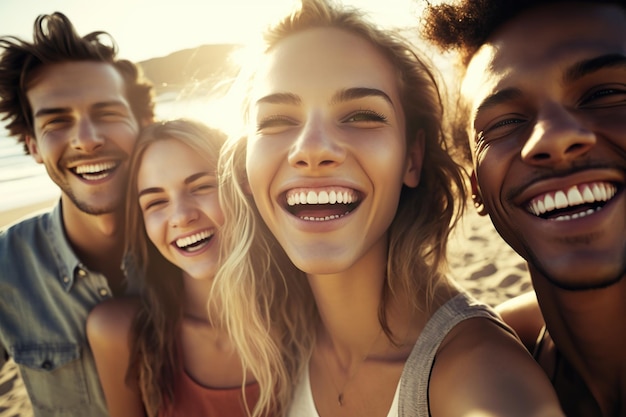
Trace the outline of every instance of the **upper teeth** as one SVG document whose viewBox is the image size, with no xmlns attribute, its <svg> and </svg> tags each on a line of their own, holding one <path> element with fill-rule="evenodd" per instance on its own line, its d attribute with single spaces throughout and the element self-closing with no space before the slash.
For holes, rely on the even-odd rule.
<svg viewBox="0 0 626 417">
<path fill-rule="evenodd" d="M 349 204 L 357 201 L 358 197 L 351 191 L 337 191 L 334 190 L 330 191 L 322 191 L 318 192 L 312 191 L 304 192 L 306 191 L 292 192 L 287 195 L 287 202 L 289 206 L 292 206 L 302 204 L 334 204 L 338 203 L 345 204 Z"/>
<path fill-rule="evenodd" d="M 182 238 L 178 239 L 175 242 L 178 247 L 181 248 L 192 245 L 202 240 L 207 239 L 213 235 L 213 233 L 207 230 Z"/>
<path fill-rule="evenodd" d="M 114 162 L 105 162 L 101 163 L 76 166 L 75 171 L 77 174 L 96 173 L 111 169 L 117 164 Z"/>
<path fill-rule="evenodd" d="M 617 190 L 615 186 L 609 183 L 591 183 L 575 186 L 573 186 L 566 190 L 561 190 L 554 192 L 550 192 L 535 198 L 529 203 L 528 207 L 531 212 L 537 216 L 559 209 L 577 206 L 586 203 L 604 202 L 610 200 L 615 194 Z"/>
</svg>

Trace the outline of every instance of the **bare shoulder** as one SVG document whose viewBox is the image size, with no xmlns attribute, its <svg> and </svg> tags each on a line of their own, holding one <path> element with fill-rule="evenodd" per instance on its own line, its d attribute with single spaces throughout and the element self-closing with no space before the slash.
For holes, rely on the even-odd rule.
<svg viewBox="0 0 626 417">
<path fill-rule="evenodd" d="M 94 358 L 98 374 L 104 393 L 109 411 L 111 416 L 145 416 L 136 368 L 132 367 L 132 324 L 140 305 L 139 299 L 122 297 L 105 301 L 94 308 L 90 313 L 87 320 L 87 335 Z M 132 377 L 128 376 L 132 370 Z"/>
<path fill-rule="evenodd" d="M 487 415 L 512 417 L 517 416 L 563 416 L 555 393 L 546 375 L 515 336 L 493 321 L 485 318 L 473 318 L 464 321 L 455 327 L 446 338 L 438 351 L 431 375 L 429 393 L 431 412 L 432 416 L 445 415 L 464 415 L 472 411 L 482 410 Z M 453 396 L 457 401 L 448 400 Z"/>
<path fill-rule="evenodd" d="M 126 344 L 128 342 L 134 318 L 139 308 L 139 300 L 135 297 L 119 297 L 104 301 L 93 308 L 88 317 L 86 325 L 87 333 L 90 343 L 107 344 L 112 344 L 121 341 Z"/>
<path fill-rule="evenodd" d="M 505 323 L 512 327 L 517 333 L 527 350 L 533 351 L 539 334 L 544 324 L 544 320 L 534 290 L 508 300 L 497 306 L 496 310 L 500 315 Z"/>
</svg>

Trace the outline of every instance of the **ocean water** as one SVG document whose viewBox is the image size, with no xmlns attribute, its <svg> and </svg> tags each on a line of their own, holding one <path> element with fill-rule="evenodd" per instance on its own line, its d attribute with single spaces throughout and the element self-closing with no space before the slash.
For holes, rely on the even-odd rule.
<svg viewBox="0 0 626 417">
<path fill-rule="evenodd" d="M 15 139 L 7 136 L 6 130 L 3 126 L 0 135 L 0 211 L 5 211 L 30 205 L 35 203 L 52 200 L 60 194 L 58 187 L 50 180 L 43 165 L 37 164 L 31 156 L 24 153 L 22 145 L 17 143 Z"/>
<path fill-rule="evenodd" d="M 37 203 L 53 200 L 60 195 L 59 189 L 49 178 L 43 165 L 37 164 L 31 156 L 24 153 L 22 145 L 17 143 L 16 138 L 8 137 L 5 127 L 0 125 L 0 212 L 28 206 Z M 159 119 L 186 117 L 196 119 L 225 130 L 231 129 L 229 121 L 233 119 L 227 114 L 224 100 L 207 97 L 183 98 L 172 94 L 159 98 L 156 105 L 156 114 Z"/>
</svg>

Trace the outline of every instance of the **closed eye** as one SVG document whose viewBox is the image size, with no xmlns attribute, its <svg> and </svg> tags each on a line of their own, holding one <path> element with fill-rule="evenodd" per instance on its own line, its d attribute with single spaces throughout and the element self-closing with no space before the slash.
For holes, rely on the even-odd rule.
<svg viewBox="0 0 626 417">
<path fill-rule="evenodd" d="M 158 199 L 154 200 L 151 200 L 142 204 L 142 210 L 145 211 L 156 208 L 163 205 L 167 203 L 167 200 L 163 199 Z"/>
<path fill-rule="evenodd" d="M 109 111 L 102 111 L 98 113 L 98 116 L 103 117 L 116 117 L 125 116 L 125 114 L 121 112 L 112 110 L 107 110 Z"/>
<path fill-rule="evenodd" d="M 72 118 L 70 117 L 64 116 L 66 117 L 57 117 L 46 120 L 43 122 L 42 127 L 58 127 L 62 125 L 68 124 L 72 122 Z"/>
<path fill-rule="evenodd" d="M 217 188 L 217 184 L 213 183 L 202 183 L 204 184 L 199 184 L 193 187 L 192 187 L 191 191 L 194 193 L 200 193 L 207 192 L 213 190 Z"/>
<path fill-rule="evenodd" d="M 500 119 L 485 128 L 481 133 L 484 140 L 489 141 L 502 138 L 512 133 L 521 126 L 527 122 L 527 119 L 519 117 L 510 117 L 508 118 Z"/>
<path fill-rule="evenodd" d="M 69 122 L 71 119 L 68 117 L 60 117 L 58 118 L 51 119 L 45 123 L 49 124 L 60 123 Z"/>
<path fill-rule="evenodd" d="M 286 116 L 280 115 L 273 115 L 264 118 L 257 123 L 257 133 L 272 134 L 279 133 L 286 129 L 290 127 L 296 126 L 299 124 L 296 120 Z"/>
<path fill-rule="evenodd" d="M 506 119 L 497 123 L 490 127 L 490 129 L 494 129 L 512 125 L 523 123 L 525 120 L 515 118 L 513 119 Z"/>
<path fill-rule="evenodd" d="M 346 117 L 341 121 L 344 123 L 387 123 L 387 117 L 382 114 L 372 110 L 359 110 L 359 111 L 352 113 Z"/>
<path fill-rule="evenodd" d="M 610 86 L 597 89 L 593 91 L 582 99 L 579 105 L 582 107 L 590 108 L 599 107 L 608 107 L 614 105 L 621 105 L 626 104 L 626 87 L 621 85 L 616 86 Z"/>
</svg>

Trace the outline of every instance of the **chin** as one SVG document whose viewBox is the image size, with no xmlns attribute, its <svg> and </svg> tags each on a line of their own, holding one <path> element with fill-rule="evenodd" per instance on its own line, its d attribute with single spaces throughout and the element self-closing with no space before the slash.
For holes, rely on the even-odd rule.
<svg viewBox="0 0 626 417">
<path fill-rule="evenodd" d="M 329 274 L 335 272 L 332 268 L 330 268 L 326 265 L 323 266 L 319 264 L 312 263 L 307 261 L 307 262 L 296 261 L 294 264 L 296 268 L 308 275 L 316 275 Z"/>
<path fill-rule="evenodd" d="M 575 270 L 571 269 L 558 273 L 555 271 L 551 271 L 547 268 L 536 267 L 537 271 L 544 276 L 546 280 L 556 287 L 568 291 L 584 291 L 604 289 L 614 285 L 626 278 L 626 267 L 619 270 L 610 270 L 602 271 L 603 268 L 598 269 L 584 268 Z"/>
<path fill-rule="evenodd" d="M 534 279 L 544 279 L 557 288 L 572 291 L 582 291 L 606 288 L 616 284 L 626 277 L 626 248 L 622 250 L 575 250 L 556 252 L 558 251 L 549 252 L 545 247 L 543 251 L 536 250 L 532 251 L 525 245 L 524 257 L 527 261 Z"/>
<path fill-rule="evenodd" d="M 94 215 L 101 215 L 114 213 L 124 207 L 124 200 L 119 196 L 111 196 L 105 200 L 90 200 L 86 198 L 81 198 L 68 192 L 67 194 L 72 203 L 81 211 L 87 214 Z"/>
<path fill-rule="evenodd" d="M 115 204 L 105 206 L 101 206 L 91 205 L 82 203 L 76 205 L 80 211 L 90 215 L 103 215 L 115 213 L 119 209 L 119 205 Z"/>
</svg>

